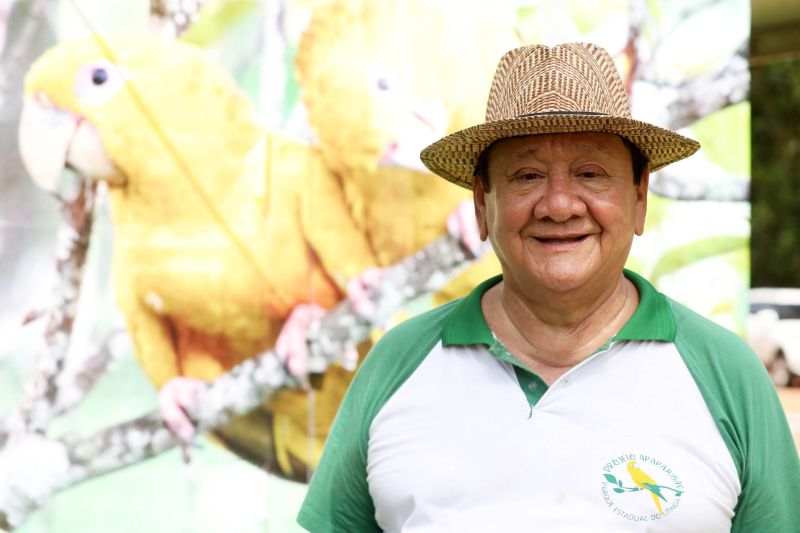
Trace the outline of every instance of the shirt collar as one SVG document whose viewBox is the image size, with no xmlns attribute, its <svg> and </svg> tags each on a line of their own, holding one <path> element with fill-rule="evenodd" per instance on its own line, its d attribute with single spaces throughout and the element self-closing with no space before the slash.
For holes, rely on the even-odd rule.
<svg viewBox="0 0 800 533">
<path fill-rule="evenodd" d="M 631 271 L 625 269 L 624 274 L 638 289 L 640 300 L 637 309 L 613 340 L 651 340 L 673 342 L 676 335 L 676 323 L 666 297 L 655 289 L 646 279 Z M 468 345 L 483 344 L 489 346 L 493 344 L 493 335 L 486 322 L 481 309 L 481 298 L 487 290 L 502 280 L 502 274 L 482 282 L 458 303 L 445 323 L 442 332 L 442 345 Z"/>
<path fill-rule="evenodd" d="M 675 319 L 666 296 L 659 292 L 648 281 L 638 274 L 625 269 L 624 274 L 636 287 L 639 293 L 640 301 L 636 310 L 616 336 L 614 340 L 649 340 L 673 342 L 676 336 L 677 330 Z"/>
</svg>

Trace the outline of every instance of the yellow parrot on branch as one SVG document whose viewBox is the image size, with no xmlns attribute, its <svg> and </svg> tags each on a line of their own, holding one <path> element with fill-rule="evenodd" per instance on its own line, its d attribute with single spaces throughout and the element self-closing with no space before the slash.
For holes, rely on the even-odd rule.
<svg viewBox="0 0 800 533">
<path fill-rule="evenodd" d="M 338 181 L 328 170 L 316 150 L 261 130 L 245 95 L 198 48 L 175 41 L 140 36 L 104 40 L 99 37 L 59 45 L 39 58 L 27 73 L 20 131 L 20 152 L 32 178 L 45 189 L 54 190 L 64 165 L 107 183 L 114 231 L 113 267 L 116 296 L 142 368 L 157 388 L 178 375 L 209 381 L 243 360 L 273 346 L 291 310 L 306 302 L 329 308 L 342 299 L 348 281 L 376 263 L 368 242 L 352 221 Z M 283 389 L 260 411 L 235 420 L 214 433 L 236 454 L 283 477 L 306 481 L 306 464 L 315 464 L 338 404 L 352 374 L 334 365 L 316 395 L 315 449 L 309 453 L 306 392 Z"/>
<path fill-rule="evenodd" d="M 329 308 L 355 291 L 375 268 L 391 265 L 449 230 L 474 249 L 477 235 L 468 192 L 433 176 L 420 166 L 419 149 L 444 134 L 480 121 L 492 69 L 503 51 L 516 44 L 500 9 L 487 13 L 482 1 L 331 0 L 317 4 L 299 45 L 295 65 L 310 123 L 320 142 L 308 147 L 261 129 L 247 100 L 232 81 L 196 47 L 175 41 L 139 36 L 104 40 L 99 37 L 56 46 L 31 67 L 26 78 L 26 100 L 20 130 L 21 155 L 33 179 L 46 190 L 54 190 L 64 165 L 108 184 L 112 220 L 115 229 L 113 259 L 116 295 L 143 370 L 162 393 L 173 383 L 190 378 L 209 381 L 243 360 L 278 344 L 297 311 L 307 304 Z M 282 390 L 259 410 L 236 419 L 214 433 L 236 455 L 283 477 L 305 482 L 308 466 L 315 467 L 334 415 L 353 373 L 337 365 L 329 369 L 312 407 L 304 390 Z M 448 286 L 434 302 L 459 296 L 500 268 L 490 255 Z M 308 408 L 314 411 L 314 427 L 308 427 Z"/>
<path fill-rule="evenodd" d="M 482 121 L 494 66 L 505 51 L 520 44 L 513 31 L 516 12 L 506 4 L 489 7 L 483 0 L 328 0 L 318 3 L 299 43 L 295 63 L 309 122 L 319 138 L 319 148 L 326 165 L 340 176 L 347 204 L 357 227 L 367 236 L 380 266 L 391 265 L 446 232 L 461 234 L 451 226 L 474 212 L 470 192 L 432 175 L 420 162 L 419 151 L 444 135 Z M 495 255 L 489 253 L 433 297 L 435 305 L 464 295 L 481 280 L 501 271 Z M 461 209 L 462 219 L 448 216 Z"/>
</svg>

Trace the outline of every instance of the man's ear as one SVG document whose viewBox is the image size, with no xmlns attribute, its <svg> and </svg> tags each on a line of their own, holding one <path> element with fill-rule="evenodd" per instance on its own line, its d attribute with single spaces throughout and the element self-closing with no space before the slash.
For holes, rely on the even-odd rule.
<svg viewBox="0 0 800 533">
<path fill-rule="evenodd" d="M 647 201 L 649 186 L 649 167 L 645 166 L 642 172 L 641 181 L 636 187 L 636 209 L 635 230 L 635 234 L 639 236 L 643 235 L 647 209 Z"/>
<path fill-rule="evenodd" d="M 486 193 L 482 181 L 479 177 L 475 176 L 473 179 L 473 198 L 475 209 L 475 213 L 479 229 L 480 238 L 484 242 L 488 237 L 488 227 L 486 215 Z"/>
</svg>

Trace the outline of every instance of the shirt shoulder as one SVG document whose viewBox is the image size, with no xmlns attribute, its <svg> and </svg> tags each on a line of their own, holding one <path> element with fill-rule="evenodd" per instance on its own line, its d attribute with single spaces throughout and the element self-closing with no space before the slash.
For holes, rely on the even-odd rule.
<svg viewBox="0 0 800 533">
<path fill-rule="evenodd" d="M 694 379 L 703 397 L 736 466 L 742 488 L 732 525 L 732 531 L 787 531 L 800 522 L 800 508 L 792 503 L 792 495 L 800 482 L 800 462 L 786 418 L 775 388 L 769 377 L 763 364 L 741 337 L 678 303 L 668 299 L 675 317 L 677 331 L 675 345 Z"/>
<path fill-rule="evenodd" d="M 379 339 L 366 358 L 358 374 L 368 375 L 381 374 L 386 370 L 397 370 L 409 366 L 416 366 L 441 339 L 444 324 L 454 309 L 463 301 L 459 299 L 415 316 L 404 321 L 390 329 Z"/>
<path fill-rule="evenodd" d="M 373 347 L 358 370 L 348 390 L 340 411 L 358 409 L 360 420 L 364 422 L 362 432 L 365 438 L 372 421 L 383 406 L 420 365 L 441 339 L 443 326 L 453 309 L 459 305 L 460 299 L 411 318 L 395 326 L 386 332 Z"/>
<path fill-rule="evenodd" d="M 732 331 L 701 315 L 681 304 L 667 297 L 668 302 L 676 321 L 676 342 L 692 355 L 701 355 L 712 358 L 716 362 L 735 372 L 742 371 L 748 373 L 757 369 L 764 372 L 763 366 L 757 356 L 742 338 Z"/>
<path fill-rule="evenodd" d="M 299 524 L 312 531 L 380 531 L 375 519 L 375 509 L 369 491 L 366 468 L 370 428 L 375 417 L 386 403 L 419 366 L 431 350 L 439 343 L 444 322 L 450 314 L 459 304 L 457 300 L 402 322 L 384 334 L 366 357 L 353 380 L 339 408 L 317 469 L 312 479 L 298 517 Z"/>
</svg>

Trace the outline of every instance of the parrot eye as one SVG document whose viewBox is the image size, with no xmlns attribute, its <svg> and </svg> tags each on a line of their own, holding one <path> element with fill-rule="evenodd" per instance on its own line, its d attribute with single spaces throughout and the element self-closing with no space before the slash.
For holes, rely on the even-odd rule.
<svg viewBox="0 0 800 533">
<path fill-rule="evenodd" d="M 97 61 L 83 66 L 76 74 L 74 90 L 78 101 L 81 105 L 89 107 L 101 105 L 113 96 L 125 85 L 126 79 L 124 71 L 118 66 L 108 61 Z"/>
<path fill-rule="evenodd" d="M 108 74 L 106 70 L 102 68 L 96 68 L 92 73 L 92 83 L 95 85 L 101 85 L 108 80 Z"/>
<path fill-rule="evenodd" d="M 367 68 L 365 78 L 366 86 L 370 92 L 387 93 L 392 92 L 396 88 L 391 73 L 381 66 L 379 65 L 372 65 Z"/>
</svg>

